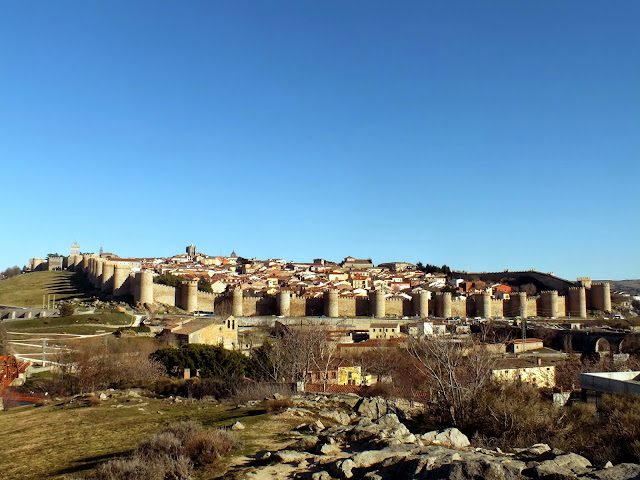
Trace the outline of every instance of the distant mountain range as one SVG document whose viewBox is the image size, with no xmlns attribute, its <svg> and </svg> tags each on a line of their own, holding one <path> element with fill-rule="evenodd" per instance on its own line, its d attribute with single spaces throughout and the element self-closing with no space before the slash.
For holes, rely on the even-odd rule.
<svg viewBox="0 0 640 480">
<path fill-rule="evenodd" d="M 611 285 L 611 291 L 620 291 L 634 295 L 640 295 L 640 279 L 630 279 L 628 280 L 621 280 L 617 281 L 609 280 L 596 280 L 599 282 L 609 282 Z"/>
</svg>

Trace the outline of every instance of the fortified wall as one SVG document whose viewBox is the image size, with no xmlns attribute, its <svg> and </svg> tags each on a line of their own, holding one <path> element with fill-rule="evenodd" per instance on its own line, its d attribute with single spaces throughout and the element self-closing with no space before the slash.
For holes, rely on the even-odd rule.
<svg viewBox="0 0 640 480">
<path fill-rule="evenodd" d="M 502 300 L 494 299 L 487 293 L 466 297 L 453 297 L 451 292 L 437 292 L 433 297 L 430 291 L 416 292 L 410 299 L 403 296 L 388 296 L 382 291 L 371 291 L 368 297 L 342 297 L 337 290 L 329 290 L 320 298 L 301 297 L 286 290 L 281 290 L 275 295 L 248 295 L 238 289 L 219 295 L 198 291 L 196 280 L 186 280 L 177 288 L 153 283 L 152 271 L 132 272 L 130 267 L 93 255 L 71 255 L 65 262 L 69 269 L 83 272 L 94 287 L 117 298 L 132 297 L 134 303 L 147 304 L 160 303 L 181 308 L 189 312 L 204 311 L 243 316 L 277 315 L 286 317 L 319 316 L 324 315 L 330 318 L 368 316 L 379 318 L 414 316 L 424 318 L 430 316 L 445 318 L 454 317 L 482 317 L 486 318 L 509 317 L 559 317 L 586 318 L 588 309 L 606 311 L 611 311 L 610 285 L 606 283 L 594 283 L 587 287 L 584 279 L 579 282 L 581 286 L 570 287 L 566 296 L 559 295 L 557 290 L 544 291 L 537 297 L 528 297 L 525 292 L 514 292 L 509 298 Z"/>
</svg>

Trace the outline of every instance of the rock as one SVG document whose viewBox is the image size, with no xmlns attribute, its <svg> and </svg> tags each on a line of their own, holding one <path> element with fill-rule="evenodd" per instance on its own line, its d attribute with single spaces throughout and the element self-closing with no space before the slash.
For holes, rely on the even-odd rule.
<svg viewBox="0 0 640 480">
<path fill-rule="evenodd" d="M 413 434 L 409 434 L 402 439 L 403 443 L 413 444 L 417 442 L 418 442 L 417 437 Z"/>
<path fill-rule="evenodd" d="M 476 479 L 509 480 L 522 478 L 521 471 L 524 464 L 521 462 L 517 462 L 522 465 L 513 465 L 494 460 L 489 457 L 448 463 L 429 473 L 435 478 L 464 479 Z"/>
<path fill-rule="evenodd" d="M 424 443 L 433 443 L 438 433 L 437 431 L 433 431 L 422 434 L 420 437 Z"/>
<path fill-rule="evenodd" d="M 373 423 L 371 419 L 367 417 L 362 417 L 354 424 L 360 427 L 366 427 L 372 425 Z"/>
<path fill-rule="evenodd" d="M 372 480 L 383 480 L 383 477 L 379 475 L 375 472 L 370 472 L 366 474 L 365 474 L 363 478 L 369 479 Z"/>
<path fill-rule="evenodd" d="M 328 472 L 324 471 L 319 471 L 321 472 L 316 472 L 311 475 L 311 480 L 332 480 L 331 476 Z"/>
<path fill-rule="evenodd" d="M 554 478 L 569 478 L 586 473 L 590 471 L 591 463 L 585 458 L 579 455 L 572 453 L 566 453 L 558 456 L 551 460 L 546 460 L 542 462 L 534 468 L 536 476 L 540 478 L 550 476 Z"/>
<path fill-rule="evenodd" d="M 256 459 L 263 461 L 267 460 L 272 456 L 272 452 L 270 451 L 261 451 L 256 454 Z"/>
<path fill-rule="evenodd" d="M 347 425 L 351 423 L 351 418 L 345 412 L 334 410 L 324 410 L 320 412 L 322 416 L 332 420 L 342 425 Z"/>
<path fill-rule="evenodd" d="M 376 420 L 390 412 L 389 411 L 389 406 L 386 400 L 379 397 L 374 397 L 370 398 L 364 398 L 355 406 L 355 413 L 361 416 Z"/>
<path fill-rule="evenodd" d="M 236 431 L 239 430 L 244 430 L 245 428 L 244 423 L 243 425 L 240 421 L 236 421 L 236 422 L 232 424 L 231 429 L 232 430 Z"/>
<path fill-rule="evenodd" d="M 278 393 L 274 393 L 273 395 L 273 399 L 276 400 L 281 400 L 285 398 L 284 396 Z"/>
<path fill-rule="evenodd" d="M 397 439 L 401 439 L 410 435 L 411 434 L 407 427 L 403 424 L 399 424 L 390 432 L 390 436 Z"/>
<path fill-rule="evenodd" d="M 325 443 L 320 447 L 319 452 L 320 454 L 328 456 L 334 456 L 340 453 L 341 451 L 338 444 L 336 443 Z"/>
<path fill-rule="evenodd" d="M 533 455 L 541 455 L 550 451 L 550 447 L 546 444 L 535 444 L 527 449 L 526 448 L 526 452 L 530 453 Z"/>
<path fill-rule="evenodd" d="M 588 473 L 581 478 L 596 480 L 635 480 L 640 478 L 640 464 L 622 463 L 608 468 Z"/>
<path fill-rule="evenodd" d="M 355 466 L 354 461 L 348 458 L 346 459 L 337 461 L 333 466 L 333 472 L 341 478 L 352 478 L 353 474 L 352 470 Z"/>
<path fill-rule="evenodd" d="M 394 446 L 378 450 L 370 450 L 357 453 L 352 458 L 354 464 L 356 468 L 368 467 L 380 463 L 389 458 L 398 456 L 401 457 L 406 457 L 411 451 L 411 447 L 403 446 Z"/>
<path fill-rule="evenodd" d="M 351 430 L 348 436 L 352 442 L 359 442 L 368 441 L 376 437 L 380 434 L 380 427 L 374 425 L 366 427 L 356 427 Z"/>
<path fill-rule="evenodd" d="M 99 398 L 100 400 L 104 401 L 108 399 L 108 396 L 104 393 L 100 393 Z"/>
<path fill-rule="evenodd" d="M 319 438 L 314 435 L 305 435 L 288 447 L 291 449 L 301 451 L 307 451 L 313 449 L 319 442 Z"/>
<path fill-rule="evenodd" d="M 450 448 L 458 449 L 468 447 L 470 443 L 466 435 L 465 435 L 456 428 L 448 428 L 441 432 L 436 435 L 432 443 Z"/>
<path fill-rule="evenodd" d="M 381 417 L 374 422 L 384 428 L 395 428 L 401 424 L 396 414 L 390 413 L 391 414 L 386 414 Z"/>
<path fill-rule="evenodd" d="M 309 454 L 292 450 L 282 450 L 272 454 L 269 458 L 274 462 L 279 463 L 295 463 L 297 464 L 303 461 L 306 461 L 309 456 Z"/>
<path fill-rule="evenodd" d="M 308 426 L 311 431 L 318 433 L 324 430 L 325 428 L 324 424 L 319 420 L 316 420 L 316 421 L 312 423 Z"/>
<path fill-rule="evenodd" d="M 612 468 L 613 466 L 612 462 L 611 461 L 607 461 L 603 467 L 603 469 L 605 469 Z"/>
</svg>

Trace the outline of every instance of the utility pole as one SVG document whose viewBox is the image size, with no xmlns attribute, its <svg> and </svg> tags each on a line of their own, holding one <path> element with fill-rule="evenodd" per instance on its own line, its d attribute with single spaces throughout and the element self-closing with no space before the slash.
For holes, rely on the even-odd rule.
<svg viewBox="0 0 640 480">
<path fill-rule="evenodd" d="M 46 365 L 46 355 L 47 339 L 43 337 L 42 340 L 42 355 L 43 359 L 42 364 L 44 368 Z"/>
</svg>

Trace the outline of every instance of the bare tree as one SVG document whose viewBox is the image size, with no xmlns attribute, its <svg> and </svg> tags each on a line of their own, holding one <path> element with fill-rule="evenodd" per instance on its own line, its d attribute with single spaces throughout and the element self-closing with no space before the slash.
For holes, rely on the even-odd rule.
<svg viewBox="0 0 640 480">
<path fill-rule="evenodd" d="M 488 352 L 470 339 L 462 341 L 437 337 L 414 338 L 410 336 L 406 345 L 407 351 L 415 360 L 420 373 L 424 375 L 431 387 L 438 407 L 453 425 L 463 424 L 467 416 L 471 414 L 473 407 L 473 402 L 481 388 L 489 382 L 493 360 Z"/>
<path fill-rule="evenodd" d="M 337 360 L 337 353 L 339 344 L 336 340 L 328 338 L 328 332 L 326 328 L 319 328 L 316 332 L 307 332 L 319 340 L 314 343 L 314 349 L 311 354 L 315 368 L 320 372 L 323 386 L 323 391 L 326 391 L 326 387 L 329 379 L 329 374 L 330 370 L 338 366 L 334 360 Z"/>
<path fill-rule="evenodd" d="M 321 324 L 306 324 L 308 325 L 290 326 L 281 329 L 276 337 L 268 339 L 264 344 L 258 355 L 254 357 L 266 377 L 278 382 L 283 380 L 298 381 L 307 379 L 312 371 L 319 371 L 326 387 L 330 370 L 334 365 L 338 350 L 338 342 L 328 337 L 328 326 Z"/>
</svg>

